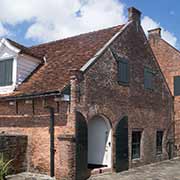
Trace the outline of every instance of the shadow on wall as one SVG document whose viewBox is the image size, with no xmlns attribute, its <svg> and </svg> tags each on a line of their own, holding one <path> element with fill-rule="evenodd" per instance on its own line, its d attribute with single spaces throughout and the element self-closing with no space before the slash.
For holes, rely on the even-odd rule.
<svg viewBox="0 0 180 180">
<path fill-rule="evenodd" d="M 5 161 L 13 160 L 10 165 L 9 174 L 13 174 L 17 173 L 24 172 L 27 170 L 27 148 L 28 140 L 27 136 L 23 135 L 14 135 L 0 134 L 0 153 L 2 153 L 4 157 Z"/>
</svg>

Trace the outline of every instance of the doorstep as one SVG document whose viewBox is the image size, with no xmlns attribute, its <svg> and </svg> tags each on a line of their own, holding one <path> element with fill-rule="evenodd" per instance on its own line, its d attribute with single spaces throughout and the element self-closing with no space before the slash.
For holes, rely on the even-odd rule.
<svg viewBox="0 0 180 180">
<path fill-rule="evenodd" d="M 91 177 L 93 175 L 97 175 L 107 173 L 111 173 L 112 171 L 112 169 L 107 167 L 102 167 L 100 168 L 95 168 L 91 170 Z"/>
</svg>

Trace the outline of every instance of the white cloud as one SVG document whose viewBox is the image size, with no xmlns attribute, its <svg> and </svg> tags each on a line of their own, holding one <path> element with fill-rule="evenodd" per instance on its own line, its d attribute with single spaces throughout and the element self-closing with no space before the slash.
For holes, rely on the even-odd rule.
<svg viewBox="0 0 180 180">
<path fill-rule="evenodd" d="M 0 12 L 0 21 L 14 25 L 28 21 L 33 23 L 28 29 L 26 34 L 26 38 L 38 39 L 40 41 L 46 41 L 63 38 L 65 37 L 99 29 L 124 23 L 126 19 L 124 11 L 124 5 L 117 0 L 102 0 L 104 1 L 96 0 L 40 0 L 1 0 Z M 75 15 L 79 10 L 79 16 Z"/>
<path fill-rule="evenodd" d="M 161 27 L 162 31 L 162 38 L 166 40 L 168 42 L 173 46 L 177 46 L 177 38 L 170 32 L 164 29 L 160 24 L 161 23 L 158 23 L 149 17 L 147 16 L 145 16 L 142 20 L 142 26 L 144 30 L 146 33 L 147 35 L 147 31 L 155 28 Z"/>
<path fill-rule="evenodd" d="M 7 30 L 1 25 L 6 23 L 12 25 L 16 25 L 21 24 L 26 21 L 31 24 L 28 28 L 26 33 L 25 38 L 37 40 L 41 42 L 49 41 L 58 39 L 83 33 L 124 23 L 127 21 L 125 5 L 118 0 L 53 0 L 0 0 L 0 23 L 0 35 L 3 35 L 7 33 Z M 145 31 L 149 29 L 155 28 L 161 25 L 149 17 L 145 16 L 142 20 L 142 25 Z M 176 46 L 177 38 L 173 34 L 161 27 L 162 29 L 162 35 L 168 42 L 174 46 Z"/>
<path fill-rule="evenodd" d="M 8 34 L 8 30 L 4 27 L 2 23 L 0 21 L 0 37 L 4 36 Z"/>
</svg>

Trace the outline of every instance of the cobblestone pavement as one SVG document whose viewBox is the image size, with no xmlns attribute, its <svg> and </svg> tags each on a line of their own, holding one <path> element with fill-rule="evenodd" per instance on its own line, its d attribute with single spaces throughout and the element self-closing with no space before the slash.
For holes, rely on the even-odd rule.
<svg viewBox="0 0 180 180">
<path fill-rule="evenodd" d="M 33 173 L 25 172 L 23 173 L 22 173 L 15 175 L 7 176 L 7 178 L 6 176 L 7 180 L 55 180 L 55 178 L 52 178 L 46 175 L 37 174 Z"/>
<path fill-rule="evenodd" d="M 159 163 L 148 165 L 132 169 L 128 170 L 130 171 L 125 171 L 120 173 L 116 173 L 103 175 L 95 176 L 88 179 L 91 180 L 180 180 L 180 159 L 178 158 L 179 159 L 174 159 L 170 161 L 166 161 Z"/>
</svg>

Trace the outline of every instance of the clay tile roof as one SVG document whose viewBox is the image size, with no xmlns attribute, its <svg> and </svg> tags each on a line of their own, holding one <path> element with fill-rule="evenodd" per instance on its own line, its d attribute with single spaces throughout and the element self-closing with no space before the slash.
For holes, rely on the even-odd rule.
<svg viewBox="0 0 180 180">
<path fill-rule="evenodd" d="M 38 57 L 44 58 L 42 57 L 46 56 L 47 62 L 42 65 L 24 82 L 20 85 L 12 95 L 24 95 L 31 94 L 48 92 L 62 90 L 69 82 L 70 77 L 69 72 L 70 69 L 79 69 L 91 58 L 114 36 L 123 26 L 123 25 L 113 27 L 80 35 L 60 40 L 56 41 L 35 46 L 28 48 L 28 52 Z"/>
</svg>

